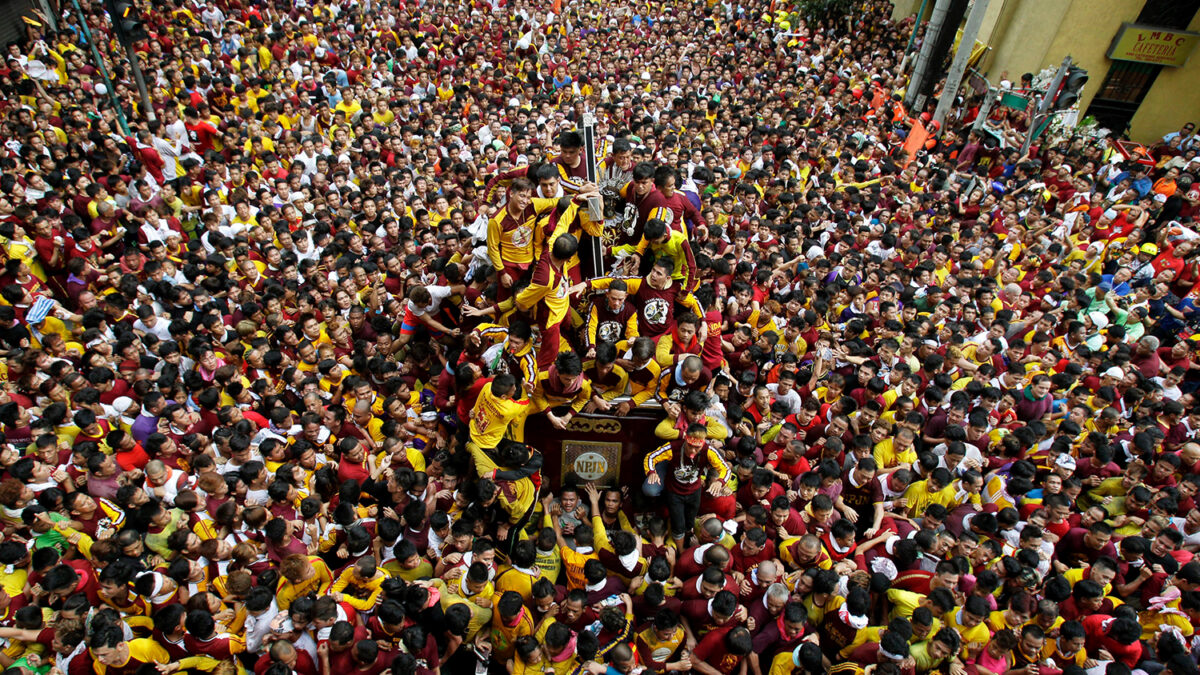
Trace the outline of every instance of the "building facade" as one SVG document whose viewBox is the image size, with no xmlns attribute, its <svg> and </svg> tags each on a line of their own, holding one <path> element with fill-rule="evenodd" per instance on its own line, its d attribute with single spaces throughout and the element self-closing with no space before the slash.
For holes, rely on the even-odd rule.
<svg viewBox="0 0 1200 675">
<path fill-rule="evenodd" d="M 1080 102 L 1081 118 L 1090 114 L 1111 130 L 1128 126 L 1130 138 L 1148 144 L 1200 117 L 1200 7 L 1200 0 L 990 0 L 978 39 L 990 47 L 979 68 L 992 83 L 1006 77 L 1017 83 L 1023 73 L 1035 73 L 1048 66 L 1058 66 L 1066 55 L 1090 74 Z M 895 19 L 914 15 L 922 7 L 922 0 L 895 0 Z M 924 14 L 928 15 L 936 0 L 926 0 Z"/>
</svg>

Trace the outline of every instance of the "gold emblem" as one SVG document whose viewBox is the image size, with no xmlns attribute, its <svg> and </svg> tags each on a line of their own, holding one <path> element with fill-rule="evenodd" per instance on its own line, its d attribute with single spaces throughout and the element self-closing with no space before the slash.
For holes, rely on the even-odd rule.
<svg viewBox="0 0 1200 675">
<path fill-rule="evenodd" d="M 573 417 L 568 424 L 567 430 L 582 433 L 617 433 L 621 431 L 621 423 L 617 420 L 601 418 L 597 419 L 582 417 Z"/>
<path fill-rule="evenodd" d="M 563 484 L 577 484 L 583 482 L 593 482 L 603 485 L 616 485 L 619 481 L 622 443 L 618 442 L 571 440 L 567 440 L 562 442 L 562 460 L 561 467 Z M 613 420 L 587 420 L 598 422 L 610 422 Z"/>
</svg>

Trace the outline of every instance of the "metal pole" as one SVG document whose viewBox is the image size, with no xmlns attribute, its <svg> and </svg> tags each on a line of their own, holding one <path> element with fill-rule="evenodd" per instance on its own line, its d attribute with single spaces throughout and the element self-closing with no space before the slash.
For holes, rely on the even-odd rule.
<svg viewBox="0 0 1200 675">
<path fill-rule="evenodd" d="M 137 85 L 142 102 L 143 114 L 148 121 L 154 122 L 156 118 L 152 105 L 136 51 L 132 43 L 125 44 L 127 57 Z"/>
<path fill-rule="evenodd" d="M 933 118 L 938 123 L 939 131 L 935 134 L 940 135 L 940 129 L 944 127 L 945 121 L 955 100 L 978 34 L 980 30 L 990 0 L 974 0 L 973 4 L 963 29 L 957 50 L 949 71 L 946 77 L 946 81 Z"/>
<path fill-rule="evenodd" d="M 928 0 L 922 0 L 920 7 L 916 15 L 916 17 L 910 37 L 906 47 L 905 53 L 906 57 L 912 52 L 915 42 L 915 36 L 921 24 Z"/>
<path fill-rule="evenodd" d="M 596 154 L 596 127 L 597 121 L 594 113 L 586 112 L 583 116 L 581 129 L 584 140 L 585 154 L 584 160 L 586 164 L 588 181 L 592 183 L 599 183 L 599 159 Z M 595 278 L 605 276 L 604 255 L 601 237 L 588 235 L 586 237 L 589 249 L 590 267 L 587 271 Z M 603 228 L 604 214 L 600 198 L 593 197 L 588 199 L 587 209 L 589 218 L 595 223 L 600 223 Z"/>
<path fill-rule="evenodd" d="M 973 126 L 973 130 L 980 131 L 983 129 L 991 110 L 999 96 L 1000 90 L 989 86 L 988 90 L 982 103 L 978 114 Z"/>
<path fill-rule="evenodd" d="M 936 0 L 914 68 L 913 74 L 909 81 L 905 98 L 905 104 L 911 114 L 919 114 L 924 107 L 927 96 L 921 93 L 924 88 L 924 82 L 933 66 L 931 62 L 938 35 L 942 29 L 953 0 Z"/>
<path fill-rule="evenodd" d="M 116 96 L 115 91 L 106 67 L 92 39 L 91 33 L 88 27 L 86 18 L 81 8 L 78 0 L 72 0 L 72 4 L 76 12 L 84 39 L 90 49 L 94 60 L 103 78 L 111 104 L 114 108 L 120 125 L 125 135 L 130 135 L 131 131 L 119 101 Z"/>
<path fill-rule="evenodd" d="M 1071 56 L 1066 56 L 1054 78 L 1051 82 L 1043 99 L 1037 110 L 1030 120 L 1030 127 L 1021 148 L 1021 156 L 1023 157 L 1027 155 L 1032 144 L 1033 138 L 1038 128 L 1053 105 L 1066 74 L 1072 63 Z"/>
</svg>

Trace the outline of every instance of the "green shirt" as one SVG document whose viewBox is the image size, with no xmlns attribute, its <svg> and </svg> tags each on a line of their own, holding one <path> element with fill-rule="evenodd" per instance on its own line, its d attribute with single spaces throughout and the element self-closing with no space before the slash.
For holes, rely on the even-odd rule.
<svg viewBox="0 0 1200 675">
<path fill-rule="evenodd" d="M 927 640 L 910 646 L 910 656 L 915 660 L 915 669 L 918 673 L 922 673 L 930 671 L 934 669 L 944 662 L 945 658 L 933 660 L 929 654 L 928 649 L 931 640 Z"/>
<path fill-rule="evenodd" d="M 34 549 L 40 549 L 52 547 L 61 553 L 65 553 L 68 543 L 65 537 L 56 530 L 52 529 L 44 533 L 37 534 L 34 539 Z M 65 524 L 69 522 L 69 518 L 57 512 L 47 512 L 49 518 L 54 525 Z"/>
</svg>

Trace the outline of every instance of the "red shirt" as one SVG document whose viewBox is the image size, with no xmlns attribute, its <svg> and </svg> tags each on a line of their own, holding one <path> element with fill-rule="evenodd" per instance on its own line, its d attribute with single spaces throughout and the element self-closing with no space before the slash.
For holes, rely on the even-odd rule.
<svg viewBox="0 0 1200 675">
<path fill-rule="evenodd" d="M 130 450 L 117 452 L 114 458 L 124 471 L 130 471 L 144 468 L 150 459 L 147 453 L 145 452 L 140 443 L 135 443 L 134 447 Z"/>
<path fill-rule="evenodd" d="M 810 464 L 805 457 L 801 456 L 793 462 L 786 462 L 782 458 L 766 462 L 768 467 L 794 478 L 810 470 Z"/>
<path fill-rule="evenodd" d="M 1178 367 L 1186 369 L 1190 367 L 1190 358 L 1186 355 L 1180 359 L 1176 359 L 1171 354 L 1173 347 L 1161 347 L 1156 351 L 1162 362 L 1169 370 Z"/>
<path fill-rule="evenodd" d="M 1104 624 L 1114 617 L 1104 614 L 1093 614 L 1083 618 L 1082 622 L 1087 636 L 1086 648 L 1094 653 L 1100 649 L 1107 649 L 1113 656 L 1115 660 L 1125 664 L 1131 668 L 1135 667 L 1142 657 L 1143 649 L 1140 641 L 1127 645 L 1121 644 L 1106 635 L 1104 631 Z"/>
<path fill-rule="evenodd" d="M 1174 247 L 1168 244 L 1163 247 L 1165 248 L 1151 263 L 1156 275 L 1161 273 L 1166 269 L 1170 269 L 1174 270 L 1177 276 L 1182 272 L 1185 264 L 1183 259 L 1179 258 L 1174 255 Z"/>
<path fill-rule="evenodd" d="M 296 649 L 297 660 L 293 670 L 297 675 L 317 675 L 317 668 L 312 658 L 306 650 L 302 649 Z M 270 655 L 264 652 L 262 656 L 257 660 L 254 666 L 253 671 L 256 675 L 260 675 L 265 672 L 272 662 Z M 331 661 L 334 654 L 331 653 Z"/>
<path fill-rule="evenodd" d="M 215 138 L 219 133 L 216 127 L 208 121 L 198 121 L 193 123 L 185 123 L 188 133 L 190 142 L 201 152 L 213 151 Z"/>
<path fill-rule="evenodd" d="M 729 675 L 739 668 L 744 655 L 729 654 L 725 639 L 727 634 L 732 630 L 734 626 L 712 630 L 701 639 L 694 649 L 693 657 L 700 661 L 708 664 L 719 672 Z"/>
<path fill-rule="evenodd" d="M 236 651 L 228 633 L 218 633 L 205 640 L 198 639 L 189 633 L 184 636 L 184 643 L 190 653 L 207 655 L 219 659 L 232 659 L 234 654 L 244 650 L 244 646 Z"/>
<path fill-rule="evenodd" d="M 353 647 L 339 652 L 331 648 L 329 653 L 331 673 L 349 673 L 354 670 L 356 665 L 353 656 Z M 355 626 L 354 637 L 351 644 L 357 644 L 360 640 L 367 639 L 367 629 L 361 625 Z M 380 658 L 391 652 L 381 650 Z M 376 639 L 382 639 L 379 635 Z"/>
<path fill-rule="evenodd" d="M 345 460 L 341 461 L 338 468 L 338 479 L 343 483 L 353 479 L 361 484 L 370 479 L 370 475 L 364 459 L 364 464 L 355 464 Z"/>
<path fill-rule="evenodd" d="M 48 238 L 39 236 L 34 239 L 34 247 L 43 265 L 48 272 L 56 272 L 61 271 L 65 263 L 65 253 L 59 255 L 59 265 L 53 266 L 49 263 L 53 258 L 56 247 L 52 237 Z M 65 250 L 67 246 L 65 235 L 63 249 Z"/>
</svg>

